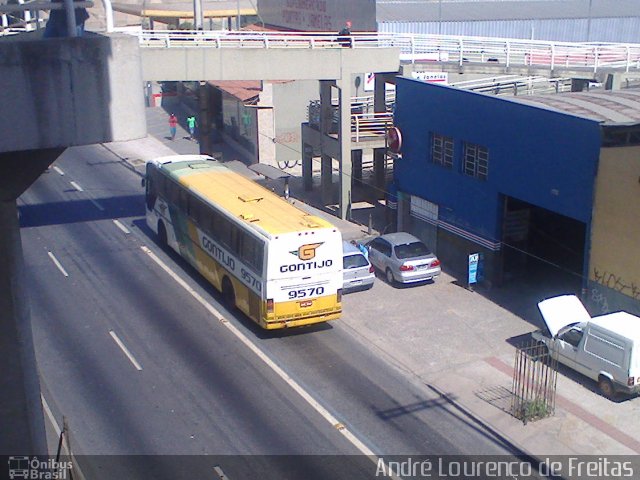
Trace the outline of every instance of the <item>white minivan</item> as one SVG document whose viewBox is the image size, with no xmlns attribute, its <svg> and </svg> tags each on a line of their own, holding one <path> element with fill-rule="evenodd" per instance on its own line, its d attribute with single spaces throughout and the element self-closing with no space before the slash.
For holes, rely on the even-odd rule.
<svg viewBox="0 0 640 480">
<path fill-rule="evenodd" d="M 636 393 L 640 392 L 640 317 L 622 311 L 603 315 L 592 318 L 576 295 L 564 295 L 540 301 L 538 305 L 546 326 L 546 330 L 532 333 L 535 339 L 544 343 L 552 354 L 556 354 L 559 362 L 596 381 L 601 392 L 606 398 L 612 398 L 616 392 Z"/>
</svg>

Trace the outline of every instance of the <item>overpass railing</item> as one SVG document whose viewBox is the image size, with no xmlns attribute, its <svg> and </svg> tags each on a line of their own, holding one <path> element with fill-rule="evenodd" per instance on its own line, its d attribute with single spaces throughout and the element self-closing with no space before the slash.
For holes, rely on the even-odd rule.
<svg viewBox="0 0 640 480">
<path fill-rule="evenodd" d="M 559 68 L 584 70 L 596 72 L 603 69 L 628 71 L 640 69 L 640 44 L 588 43 L 553 42 L 515 39 L 373 32 L 360 32 L 345 36 L 324 32 L 265 32 L 243 31 L 159 31 L 142 30 L 134 33 L 139 37 L 141 46 L 146 48 L 197 47 L 230 48 L 293 48 L 297 49 L 386 48 L 395 47 L 400 49 L 400 61 L 414 63 L 452 63 L 462 66 L 473 63 L 494 64 L 503 67 L 541 67 L 552 70 Z"/>
</svg>

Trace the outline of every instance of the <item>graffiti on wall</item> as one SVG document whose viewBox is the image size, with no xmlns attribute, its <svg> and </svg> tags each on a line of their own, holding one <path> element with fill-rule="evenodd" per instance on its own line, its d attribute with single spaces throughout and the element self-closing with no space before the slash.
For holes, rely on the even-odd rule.
<svg viewBox="0 0 640 480">
<path fill-rule="evenodd" d="M 286 6 L 282 11 L 283 20 L 289 25 L 294 25 L 304 29 L 323 30 L 330 30 L 332 25 L 332 19 L 327 10 L 327 2 L 324 0 L 286 0 Z"/>
<path fill-rule="evenodd" d="M 593 288 L 591 291 L 591 299 L 595 306 L 600 309 L 602 314 L 609 313 L 610 310 L 607 298 L 605 296 L 602 292 L 600 292 L 598 288 Z"/>
<path fill-rule="evenodd" d="M 601 285 L 614 290 L 620 293 L 628 296 L 636 300 L 640 300 L 640 286 L 631 280 L 631 282 L 627 281 L 620 276 L 610 272 L 604 271 L 600 271 L 594 267 L 594 280 Z"/>
</svg>

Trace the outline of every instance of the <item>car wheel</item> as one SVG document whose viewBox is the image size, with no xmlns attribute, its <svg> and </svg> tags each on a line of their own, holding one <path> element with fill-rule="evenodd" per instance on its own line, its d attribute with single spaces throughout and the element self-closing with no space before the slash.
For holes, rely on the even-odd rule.
<svg viewBox="0 0 640 480">
<path fill-rule="evenodd" d="M 385 274 L 386 272 L 386 279 L 389 284 L 392 285 L 395 283 L 395 279 L 391 270 L 392 269 L 387 268 Z"/>
<path fill-rule="evenodd" d="M 608 399 L 612 399 L 615 395 L 615 391 L 612 382 L 608 378 L 604 377 L 600 377 L 598 381 L 598 388 L 601 393 L 604 397 Z"/>
</svg>

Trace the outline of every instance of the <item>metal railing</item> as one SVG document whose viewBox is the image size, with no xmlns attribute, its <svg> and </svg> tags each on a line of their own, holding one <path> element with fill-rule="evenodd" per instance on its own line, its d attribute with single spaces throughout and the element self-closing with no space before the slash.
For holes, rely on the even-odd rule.
<svg viewBox="0 0 640 480">
<path fill-rule="evenodd" d="M 384 139 L 388 129 L 393 126 L 393 115 L 390 113 L 365 113 L 361 114 L 351 114 L 351 130 L 352 138 L 356 143 L 364 140 L 379 139 Z"/>
<path fill-rule="evenodd" d="M 139 37 L 141 46 L 148 48 L 169 48 L 173 47 L 254 48 L 338 49 L 343 48 L 400 48 L 400 62 L 421 63 L 474 64 L 494 64 L 501 67 L 541 67 L 551 70 L 559 68 L 571 68 L 595 72 L 602 69 L 627 71 L 640 69 L 640 44 L 586 43 L 554 42 L 515 39 L 373 32 L 353 33 L 348 39 L 335 33 L 319 32 L 190 31 L 156 31 L 143 30 L 133 33 Z"/>
<path fill-rule="evenodd" d="M 572 82 L 572 78 L 551 78 L 540 76 L 524 76 L 506 75 L 504 76 L 495 76 L 465 81 L 451 83 L 450 86 L 462 89 L 483 93 L 498 95 L 533 95 L 547 93 L 557 93 L 571 91 Z"/>
<path fill-rule="evenodd" d="M 546 346 L 533 341 L 526 345 L 516 348 L 512 384 L 512 397 L 511 410 L 513 415 L 525 423 L 554 415 L 555 411 L 556 388 L 557 384 L 557 356 L 551 355 Z"/>
</svg>

